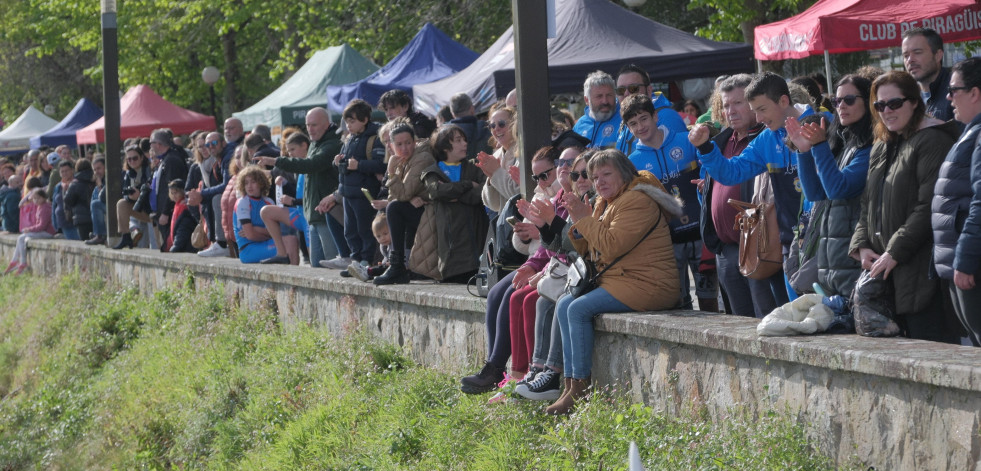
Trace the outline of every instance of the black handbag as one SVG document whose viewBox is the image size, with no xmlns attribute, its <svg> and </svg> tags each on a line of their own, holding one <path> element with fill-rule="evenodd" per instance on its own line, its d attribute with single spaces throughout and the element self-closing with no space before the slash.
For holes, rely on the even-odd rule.
<svg viewBox="0 0 981 471">
<path fill-rule="evenodd" d="M 658 227 L 662 216 L 659 214 L 658 219 L 652 228 L 628 251 L 618 257 L 601 271 L 597 273 L 594 262 L 582 256 L 576 258 L 569 268 L 566 288 L 570 295 L 574 297 L 579 297 L 588 293 L 597 287 L 599 278 L 608 270 L 636 248 L 642 242 Z"/>
</svg>

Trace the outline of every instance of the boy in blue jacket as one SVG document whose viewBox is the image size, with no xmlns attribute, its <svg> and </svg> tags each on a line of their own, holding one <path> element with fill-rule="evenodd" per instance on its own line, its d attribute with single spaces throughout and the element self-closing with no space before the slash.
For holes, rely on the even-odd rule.
<svg viewBox="0 0 981 471">
<path fill-rule="evenodd" d="M 355 99 L 350 102 L 344 110 L 342 115 L 350 135 L 333 162 L 339 167 L 339 192 L 343 198 L 344 220 L 344 235 L 350 249 L 349 257 L 355 262 L 370 265 L 373 261 L 378 247 L 372 231 L 372 222 L 377 211 L 361 189 L 366 189 L 372 198 L 376 198 L 380 190 L 382 176 L 387 168 L 384 158 L 384 145 L 377 135 L 379 124 L 370 121 L 372 107 L 362 99 Z"/>
<path fill-rule="evenodd" d="M 627 96 L 621 104 L 621 117 L 631 133 L 637 138 L 635 149 L 628 157 L 638 170 L 647 170 L 661 181 L 666 190 L 682 201 L 684 213 L 681 217 L 668 221 L 670 229 L 679 278 L 681 282 L 680 307 L 687 309 L 693 308 L 690 294 L 689 269 L 696 283 L 696 292 L 701 310 L 717 311 L 718 281 L 699 272 L 702 250 L 699 226 L 700 208 L 698 190 L 693 181 L 701 178 L 696 149 L 689 141 L 687 132 L 677 132 L 659 124 L 658 113 L 651 98 L 644 94 Z"/>
</svg>

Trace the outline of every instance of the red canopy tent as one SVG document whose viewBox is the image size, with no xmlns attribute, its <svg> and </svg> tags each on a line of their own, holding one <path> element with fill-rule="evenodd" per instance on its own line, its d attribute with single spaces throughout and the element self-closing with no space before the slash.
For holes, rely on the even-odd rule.
<svg viewBox="0 0 981 471">
<path fill-rule="evenodd" d="M 165 100 L 146 85 L 137 85 L 129 90 L 120 100 L 120 139 L 126 139 L 132 137 L 149 136 L 154 129 L 163 128 L 170 128 L 175 135 L 188 133 L 198 130 L 216 130 L 214 118 L 182 108 Z M 105 141 L 105 118 L 100 119 L 76 132 L 78 144 L 93 144 Z"/>
<path fill-rule="evenodd" d="M 755 57 L 760 60 L 798 59 L 821 53 L 841 53 L 885 48 L 901 45 L 903 32 L 916 27 L 928 27 L 934 29 L 948 42 L 958 42 L 981 38 L 981 9 L 975 0 L 818 0 L 812 7 L 797 15 L 777 22 L 755 27 Z"/>
</svg>

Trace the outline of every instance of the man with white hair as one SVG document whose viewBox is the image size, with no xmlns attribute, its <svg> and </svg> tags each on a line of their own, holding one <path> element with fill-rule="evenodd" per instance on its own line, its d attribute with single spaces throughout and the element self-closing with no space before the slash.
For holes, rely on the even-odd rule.
<svg viewBox="0 0 981 471">
<path fill-rule="evenodd" d="M 573 130 L 580 135 L 590 140 L 590 147 L 603 148 L 615 146 L 621 122 L 619 106 L 616 100 L 614 79 L 608 74 L 602 71 L 595 71 L 587 76 L 584 86 L 584 99 L 587 106 L 585 113 L 576 123 Z"/>
<path fill-rule="evenodd" d="M 477 154 L 480 152 L 492 153 L 493 151 L 488 142 L 491 135 L 487 122 L 476 118 L 475 108 L 472 101 L 471 97 L 465 93 L 461 92 L 454 95 L 451 98 L 450 108 L 453 118 L 449 123 L 459 126 L 463 131 L 467 140 L 467 159 L 475 159 Z"/>
</svg>

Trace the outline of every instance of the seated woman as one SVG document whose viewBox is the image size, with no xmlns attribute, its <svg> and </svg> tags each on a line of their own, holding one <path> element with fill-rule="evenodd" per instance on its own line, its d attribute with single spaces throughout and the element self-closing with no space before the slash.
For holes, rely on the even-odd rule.
<svg viewBox="0 0 981 471">
<path fill-rule="evenodd" d="M 429 141 L 420 141 L 417 145 L 412 125 L 406 120 L 394 126 L 390 132 L 390 143 L 393 153 L 388 164 L 386 185 L 389 190 L 389 204 L 385 207 L 392 240 L 389 268 L 380 276 L 373 279 L 375 285 L 404 284 L 409 283 L 409 272 L 407 266 L 407 255 L 412 249 L 425 202 L 426 190 L 421 177 L 424 170 L 435 164 Z"/>
<path fill-rule="evenodd" d="M 537 273 L 529 279 L 526 286 L 515 290 L 510 299 L 510 327 L 513 376 L 523 375 L 523 379 L 516 385 L 515 393 L 532 400 L 556 400 L 560 391 L 561 341 L 557 325 L 553 324 L 554 301 L 539 295 L 538 282 L 544 276 L 549 276 L 544 271 L 554 256 L 566 263 L 565 251 L 557 251 L 560 244 L 550 245 L 545 241 L 556 242 L 555 234 L 561 234 L 567 215 L 562 198 L 567 193 L 575 191 L 575 185 L 589 184 L 588 179 L 576 174 L 576 183 L 570 177 L 574 168 L 571 164 L 576 161 L 580 152 L 578 148 L 572 147 L 564 150 L 557 161 L 557 179 L 561 188 L 551 201 L 536 198 L 531 204 L 521 199 L 518 203 L 519 212 L 541 233 L 542 244 L 522 267 L 530 267 Z M 556 359 L 546 367 L 548 353 L 554 349 Z M 586 161 L 581 159 L 580 164 L 584 174 Z"/>
<path fill-rule="evenodd" d="M 593 209 L 573 194 L 566 194 L 564 201 L 573 223 L 568 232 L 577 253 L 593 262 L 598 272 L 606 271 L 597 279 L 597 288 L 579 297 L 565 295 L 558 300 L 555 311 L 562 338 L 565 383 L 566 387 L 562 396 L 545 411 L 551 414 L 568 414 L 577 402 L 587 396 L 591 376 L 593 339 L 593 318 L 602 313 L 659 310 L 676 306 L 680 288 L 668 223 L 670 218 L 680 216 L 683 212 L 680 204 L 651 173 L 644 171 L 639 173 L 623 153 L 615 150 L 605 150 L 596 153 L 589 162 L 587 170 L 598 196 Z"/>
<path fill-rule="evenodd" d="M 239 259 L 244 263 L 255 263 L 275 255 L 276 247 L 260 216 L 260 211 L 265 206 L 274 203 L 267 195 L 270 185 L 269 176 L 258 166 L 251 165 L 246 167 L 237 174 L 235 189 L 243 195 L 236 203 L 233 219 L 235 236 L 239 252 Z"/>
<path fill-rule="evenodd" d="M 488 292 L 485 323 L 487 332 L 488 357 L 484 366 L 479 373 L 461 378 L 461 390 L 465 393 L 474 394 L 492 391 L 504 377 L 504 371 L 511 354 L 510 313 L 512 296 L 516 289 L 527 286 L 529 280 L 538 270 L 523 265 L 497 282 Z M 550 188 L 556 180 L 556 165 L 555 160 L 558 156 L 557 150 L 550 145 L 538 150 L 532 160 L 531 168 L 539 188 Z M 518 237 L 528 240 L 532 239 L 532 233 L 539 238 L 539 229 L 529 222 L 516 222 L 514 232 L 524 234 Z M 518 375 L 524 373 L 528 366 L 524 365 L 512 365 Z"/>
<path fill-rule="evenodd" d="M 423 171 L 422 180 L 425 186 L 427 203 L 416 235 L 416 239 L 409 264 L 412 271 L 433 279 L 446 282 L 467 282 L 479 267 L 479 257 L 483 246 L 482 238 L 487 232 L 488 220 L 481 198 L 481 190 L 486 178 L 479 168 L 467 160 L 467 139 L 462 129 L 452 124 L 441 127 L 431 139 L 433 153 L 438 163 Z"/>
<path fill-rule="evenodd" d="M 133 209 L 140 196 L 142 186 L 147 185 L 148 192 L 152 177 L 152 171 L 149 160 L 140 146 L 132 145 L 125 149 L 125 159 L 123 165 L 122 197 L 116 203 L 117 223 L 117 228 L 122 237 L 120 241 L 113 249 L 132 248 L 137 245 L 142 235 L 138 228 L 131 234 L 130 230 L 131 218 L 137 223 L 150 223 L 151 219 L 147 208 Z"/>
<path fill-rule="evenodd" d="M 273 257 L 262 260 L 263 264 L 299 264 L 299 239 L 302 234 L 306 234 L 309 229 L 306 218 L 303 214 L 303 200 L 284 193 L 282 199 L 283 206 L 269 205 L 262 208 L 261 215 L 263 221 L 276 246 L 276 253 Z M 285 148 L 289 157 L 296 158 L 306 158 L 310 143 L 309 137 L 301 132 L 294 132 L 287 138 Z M 305 174 L 298 174 L 296 186 L 296 195 L 301 196 L 305 183 Z M 267 162 L 274 159 L 267 157 L 261 157 L 262 162 Z M 276 179 L 285 177 L 280 176 Z"/>
</svg>

